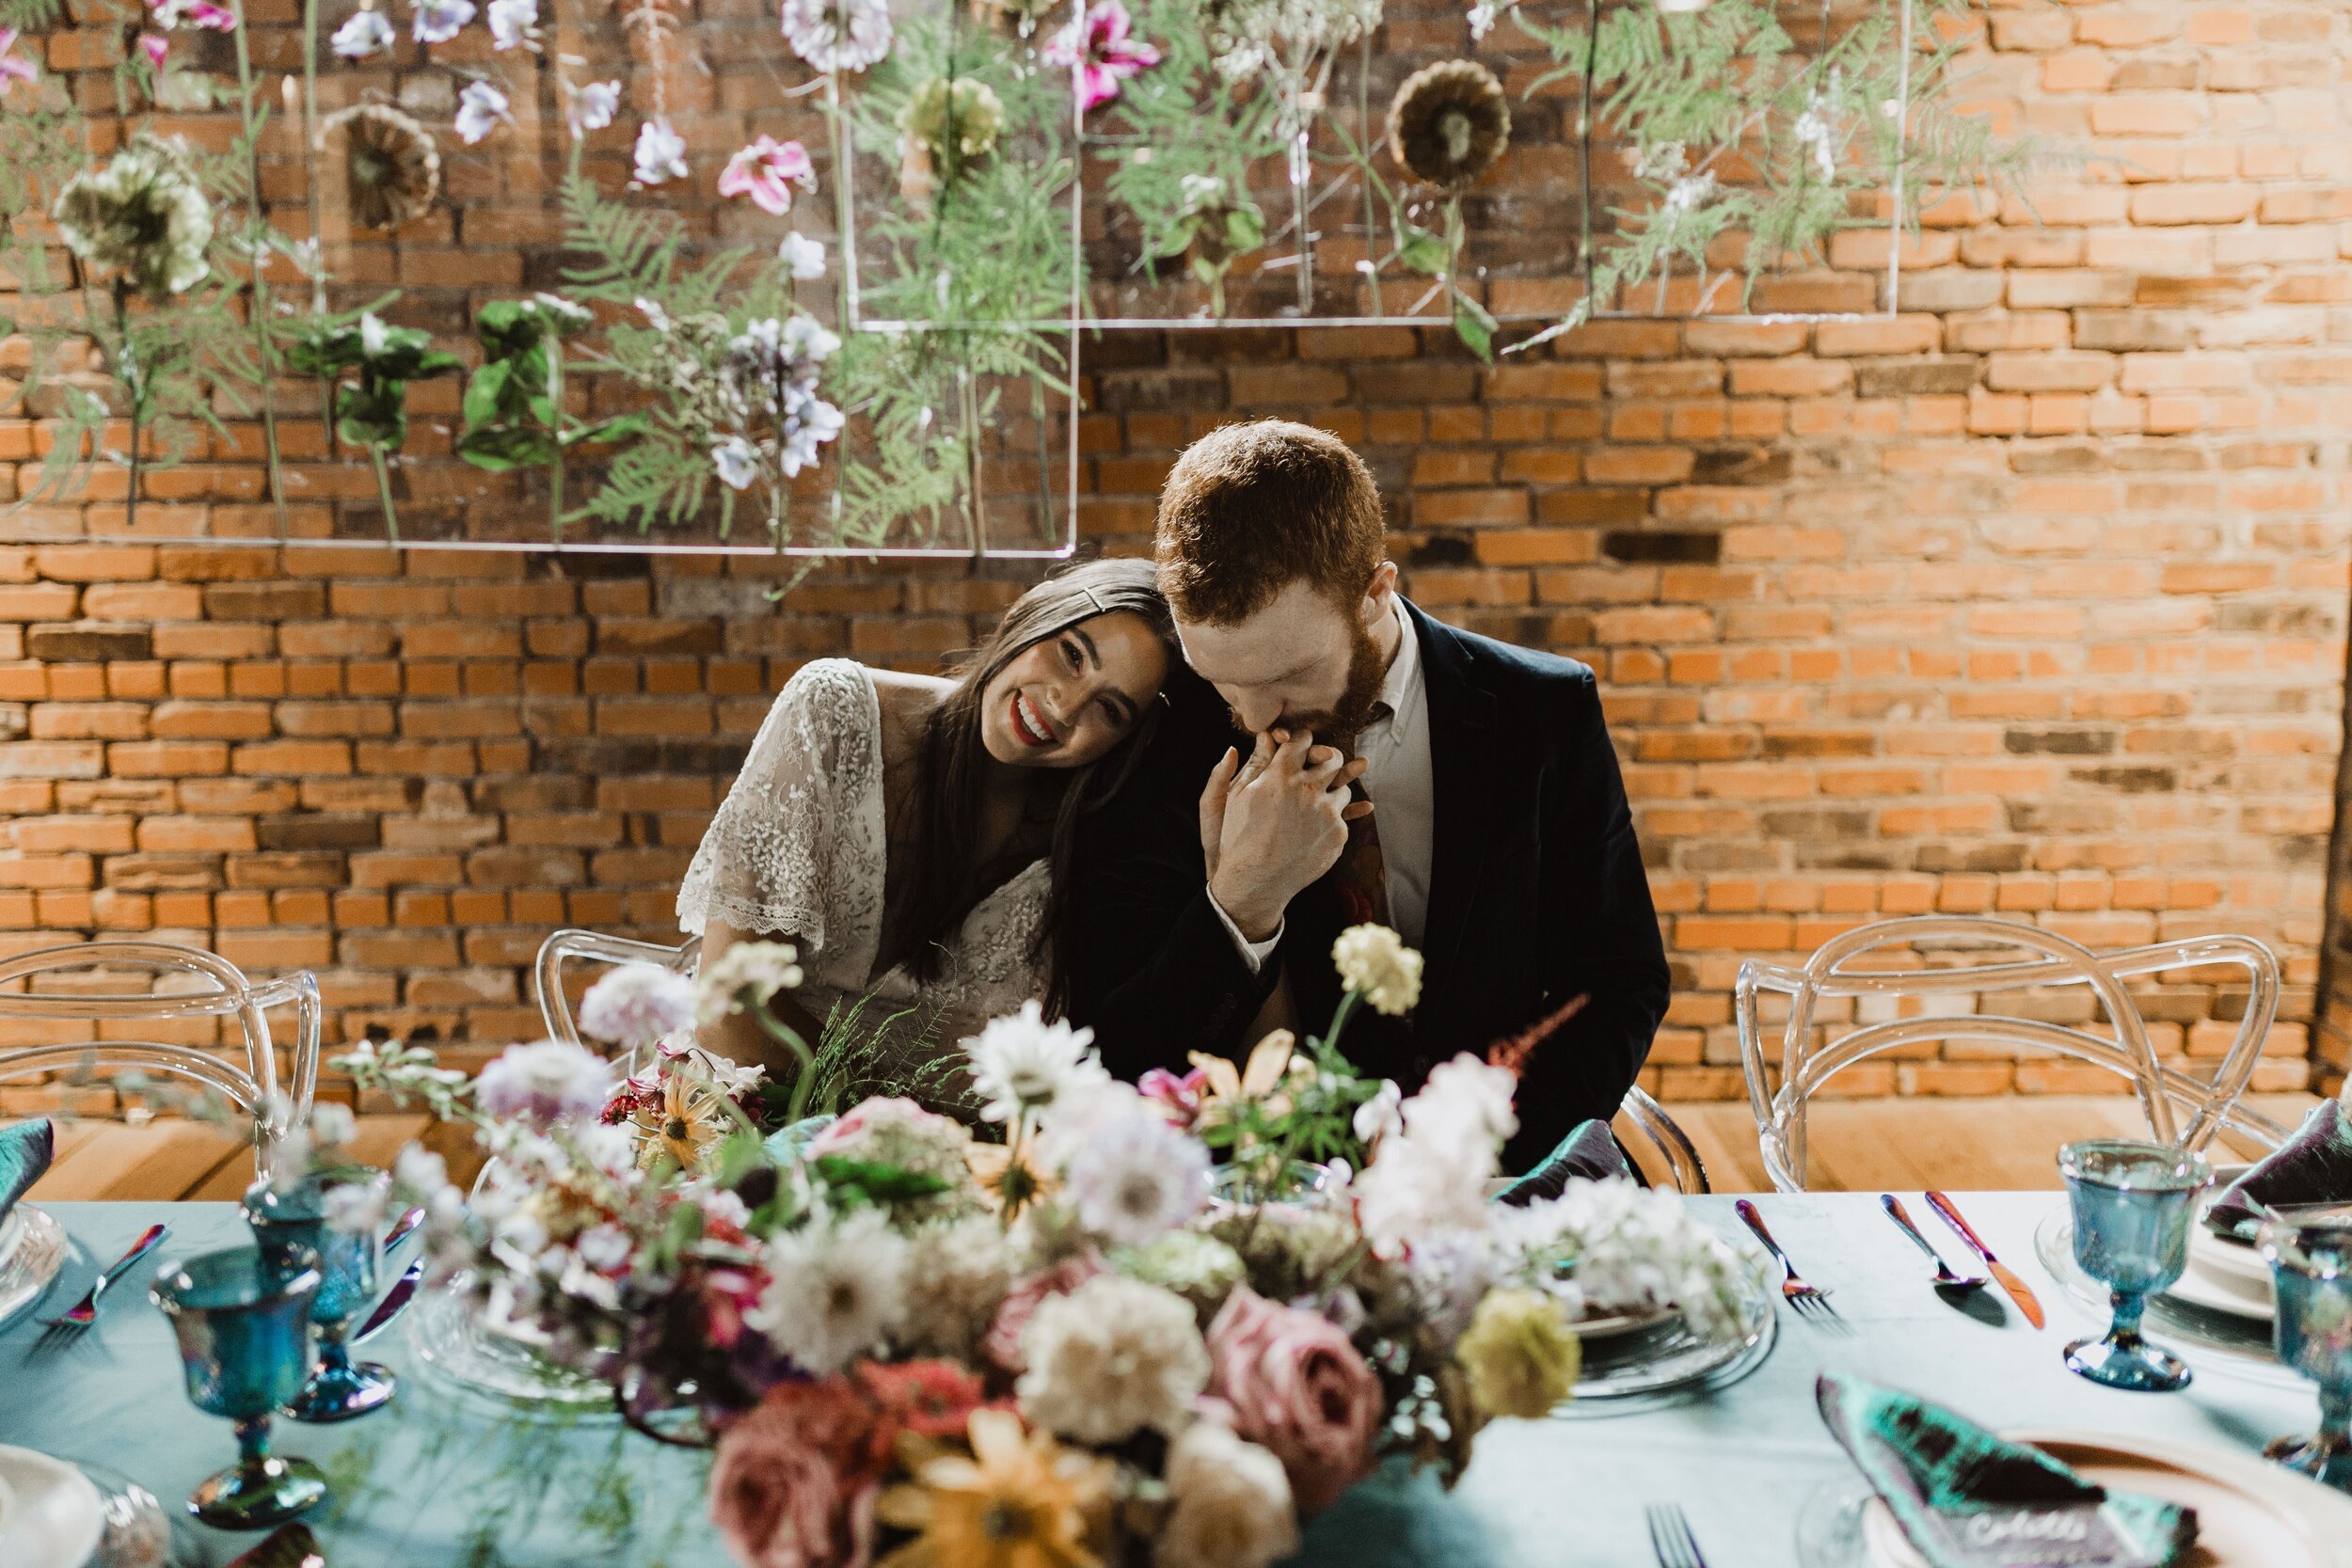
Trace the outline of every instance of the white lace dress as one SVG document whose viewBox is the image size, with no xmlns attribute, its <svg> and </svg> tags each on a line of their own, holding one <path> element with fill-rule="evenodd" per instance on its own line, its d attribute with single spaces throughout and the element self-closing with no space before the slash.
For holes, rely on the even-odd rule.
<svg viewBox="0 0 2352 1568">
<path fill-rule="evenodd" d="M 884 904 L 887 849 L 880 700 L 869 671 L 851 659 L 812 661 L 794 675 L 773 703 L 742 769 L 699 844 L 677 897 L 679 928 L 699 935 L 713 918 L 746 935 L 794 934 L 801 942 L 804 981 L 796 997 L 821 1022 L 833 1006 L 874 997 L 862 1021 L 869 1030 L 889 1013 L 914 1008 L 911 1020 L 944 1049 L 1041 991 L 1045 978 L 1028 958 L 1044 915 L 1048 870 L 1045 861 L 1033 862 L 978 903 L 947 947 L 939 978 L 919 984 L 898 966 L 875 977 Z"/>
</svg>

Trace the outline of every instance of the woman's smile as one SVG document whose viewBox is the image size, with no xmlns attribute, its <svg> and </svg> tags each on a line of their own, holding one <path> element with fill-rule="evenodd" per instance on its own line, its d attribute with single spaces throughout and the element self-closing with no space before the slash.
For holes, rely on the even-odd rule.
<svg viewBox="0 0 2352 1568">
<path fill-rule="evenodd" d="M 1011 727 L 1016 737 L 1025 745 L 1034 748 L 1042 748 L 1057 744 L 1060 737 L 1050 721 L 1024 691 L 1016 690 L 1009 705 Z"/>
</svg>

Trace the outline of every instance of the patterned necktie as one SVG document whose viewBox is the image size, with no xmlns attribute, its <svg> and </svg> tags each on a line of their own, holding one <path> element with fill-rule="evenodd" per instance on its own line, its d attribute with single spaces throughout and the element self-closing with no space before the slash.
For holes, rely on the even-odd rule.
<svg viewBox="0 0 2352 1568">
<path fill-rule="evenodd" d="M 1385 868 L 1375 811 L 1348 823 L 1348 841 L 1331 874 L 1346 925 L 1391 923 L 1385 881 Z M 1359 802 L 1369 799 L 1359 779 L 1350 784 L 1351 798 Z"/>
</svg>

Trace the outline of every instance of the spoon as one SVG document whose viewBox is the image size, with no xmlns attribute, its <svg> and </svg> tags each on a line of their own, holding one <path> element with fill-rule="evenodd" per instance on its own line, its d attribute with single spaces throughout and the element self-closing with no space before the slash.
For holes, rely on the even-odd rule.
<svg viewBox="0 0 2352 1568">
<path fill-rule="evenodd" d="M 1990 1282 L 1984 1275 L 1962 1275 L 1954 1273 L 1941 1255 L 1915 1227 L 1899 1199 L 1891 1194 L 1882 1194 L 1881 1202 L 1890 1218 L 1934 1262 L 1936 1274 L 1931 1287 L 1937 1290 L 1968 1292 L 1979 1290 Z"/>
</svg>

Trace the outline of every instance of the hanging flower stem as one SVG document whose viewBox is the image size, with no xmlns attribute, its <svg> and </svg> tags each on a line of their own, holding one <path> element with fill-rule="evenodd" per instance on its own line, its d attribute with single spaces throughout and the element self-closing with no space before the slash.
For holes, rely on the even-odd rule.
<svg viewBox="0 0 2352 1568">
<path fill-rule="evenodd" d="M 797 1031 L 774 1017 L 766 1005 L 754 1005 L 748 1008 L 769 1036 L 787 1048 L 797 1060 L 798 1067 L 786 1111 L 787 1125 L 796 1123 L 805 1118 L 807 1102 L 814 1089 L 814 1056 L 809 1047 Z"/>
<path fill-rule="evenodd" d="M 299 130 L 309 209 L 313 267 L 311 309 L 314 315 L 323 316 L 327 312 L 326 279 L 323 230 L 323 206 L 315 141 L 317 119 L 317 51 L 318 0 L 303 0 L 302 25 L 302 100 Z M 330 456 L 338 452 L 339 437 L 333 408 L 333 389 L 328 378 L 320 378 L 321 408 Z"/>
<path fill-rule="evenodd" d="M 271 335 L 271 307 L 267 276 L 267 250 L 259 241 L 267 230 L 260 166 L 260 131 L 244 0 L 233 0 L 233 39 L 240 91 L 240 114 L 247 158 L 248 208 L 252 326 L 258 356 L 267 480 L 280 538 L 289 532 L 275 404 L 277 357 Z"/>
<path fill-rule="evenodd" d="M 127 278 L 118 276 L 112 286 L 113 309 L 117 338 L 117 369 L 130 398 L 130 429 L 128 465 L 129 481 L 126 506 L 125 531 L 135 535 L 136 515 L 142 473 L 143 429 L 146 397 L 145 368 L 138 363 L 131 340 L 126 303 L 130 287 Z"/>
<path fill-rule="evenodd" d="M 371 458 L 380 504 L 387 528 L 389 543 L 397 547 L 401 541 L 384 447 L 380 443 L 371 442 L 366 445 Z"/>
<path fill-rule="evenodd" d="M 551 413 L 551 454 L 549 469 L 549 510 L 552 543 L 560 545 L 563 539 L 565 461 L 564 436 L 565 423 L 563 343 L 561 335 L 553 317 L 548 314 L 544 331 Z"/>
</svg>

